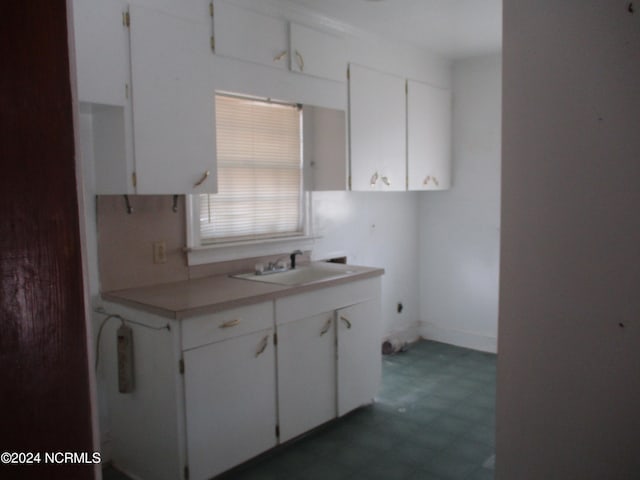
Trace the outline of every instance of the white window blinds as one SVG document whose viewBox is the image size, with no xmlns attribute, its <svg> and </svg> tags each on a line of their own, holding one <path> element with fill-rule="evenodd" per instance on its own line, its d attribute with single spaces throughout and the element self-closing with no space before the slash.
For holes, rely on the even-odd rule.
<svg viewBox="0 0 640 480">
<path fill-rule="evenodd" d="M 217 94 L 216 99 L 216 127 L 218 182 L 218 194 L 200 195 L 200 233 L 201 243 L 228 242 L 298 235 L 303 233 L 301 138 L 301 115 L 298 106 Z"/>
</svg>

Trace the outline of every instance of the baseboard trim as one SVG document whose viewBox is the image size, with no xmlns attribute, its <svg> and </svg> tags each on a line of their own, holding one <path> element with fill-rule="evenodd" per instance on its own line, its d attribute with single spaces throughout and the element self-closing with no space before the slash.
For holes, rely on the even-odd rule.
<svg viewBox="0 0 640 480">
<path fill-rule="evenodd" d="M 423 338 L 463 347 L 493 353 L 497 353 L 497 337 L 484 335 L 473 332 L 463 331 L 445 327 L 427 322 L 422 322 L 419 327 L 420 335 Z"/>
</svg>

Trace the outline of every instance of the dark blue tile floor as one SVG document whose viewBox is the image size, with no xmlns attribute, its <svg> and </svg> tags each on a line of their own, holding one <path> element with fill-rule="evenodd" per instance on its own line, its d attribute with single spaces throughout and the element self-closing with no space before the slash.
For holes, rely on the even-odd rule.
<svg viewBox="0 0 640 480">
<path fill-rule="evenodd" d="M 430 341 L 421 341 L 411 345 L 407 352 L 384 357 L 382 386 L 374 404 L 360 409 L 266 455 L 220 477 L 225 480 L 357 480 L 485 480 L 494 478 L 495 424 L 495 355 Z M 127 480 L 124 476 L 111 469 L 105 469 L 105 480 Z"/>
</svg>

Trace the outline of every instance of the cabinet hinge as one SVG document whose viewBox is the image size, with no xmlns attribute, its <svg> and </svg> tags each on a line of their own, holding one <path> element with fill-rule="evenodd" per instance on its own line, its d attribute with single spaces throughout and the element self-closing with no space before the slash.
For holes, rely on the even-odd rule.
<svg viewBox="0 0 640 480">
<path fill-rule="evenodd" d="M 405 94 L 408 94 L 408 81 L 405 80 Z"/>
<path fill-rule="evenodd" d="M 180 359 L 179 362 L 179 372 L 180 374 L 184 374 L 185 370 L 185 366 L 184 359 Z"/>
<path fill-rule="evenodd" d="M 277 333 L 274 333 L 274 336 L 273 341 L 274 345 L 277 345 L 278 344 L 278 340 Z"/>
<path fill-rule="evenodd" d="M 133 187 L 137 187 L 137 176 L 136 172 L 133 172 L 132 175 L 132 181 Z"/>
<path fill-rule="evenodd" d="M 348 187 L 350 191 L 352 188 L 352 178 L 350 174 L 348 177 Z"/>
<path fill-rule="evenodd" d="M 212 51 L 215 52 L 215 38 L 216 37 L 212 36 L 210 38 L 210 46 Z"/>
<path fill-rule="evenodd" d="M 279 425 L 276 425 L 275 428 L 275 433 L 277 438 L 280 438 L 280 430 Z"/>
<path fill-rule="evenodd" d="M 129 86 L 127 82 L 125 85 L 125 98 L 128 99 L 129 97 Z"/>
<path fill-rule="evenodd" d="M 350 69 L 348 66 L 347 71 L 347 80 L 350 80 Z"/>
<path fill-rule="evenodd" d="M 185 480 L 189 480 L 189 468 L 190 467 L 186 466 L 184 468 L 184 478 Z"/>
<path fill-rule="evenodd" d="M 128 27 L 130 27 L 130 15 L 129 11 L 126 11 L 122 13 L 122 18 L 123 26 Z"/>
<path fill-rule="evenodd" d="M 214 5 L 212 0 L 209 5 L 209 12 L 211 17 L 214 17 Z"/>
</svg>

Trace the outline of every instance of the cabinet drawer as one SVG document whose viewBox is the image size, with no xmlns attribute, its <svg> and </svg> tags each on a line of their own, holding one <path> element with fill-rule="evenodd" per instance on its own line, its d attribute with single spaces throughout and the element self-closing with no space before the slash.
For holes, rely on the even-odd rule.
<svg viewBox="0 0 640 480">
<path fill-rule="evenodd" d="M 340 285 L 307 292 L 279 299 L 275 301 L 276 321 L 277 325 L 282 325 L 289 322 L 331 311 L 368 300 L 380 296 L 381 277 L 376 277 Z"/>
<path fill-rule="evenodd" d="M 182 350 L 187 350 L 222 340 L 259 331 L 270 328 L 274 325 L 273 314 L 273 302 L 265 302 L 258 304 L 236 308 L 213 314 L 199 316 L 183 320 L 182 327 Z"/>
</svg>

